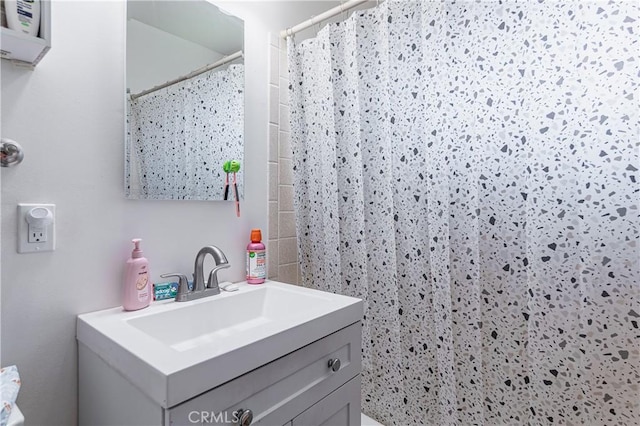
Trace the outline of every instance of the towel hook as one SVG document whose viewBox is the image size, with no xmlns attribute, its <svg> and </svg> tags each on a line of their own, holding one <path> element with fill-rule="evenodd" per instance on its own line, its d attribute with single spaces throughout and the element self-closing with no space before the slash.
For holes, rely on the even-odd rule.
<svg viewBox="0 0 640 426">
<path fill-rule="evenodd" d="M 9 167 L 14 166 L 22 162 L 24 158 L 24 152 L 21 146 L 16 142 L 10 139 L 2 138 L 0 141 L 0 166 L 5 167 Z"/>
</svg>

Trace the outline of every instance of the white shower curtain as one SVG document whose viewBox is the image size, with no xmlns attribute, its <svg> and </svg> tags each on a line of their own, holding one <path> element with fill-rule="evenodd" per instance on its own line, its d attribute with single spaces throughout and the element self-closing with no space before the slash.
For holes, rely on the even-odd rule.
<svg viewBox="0 0 640 426">
<path fill-rule="evenodd" d="M 299 254 L 304 285 L 364 298 L 362 410 L 386 424 L 477 425 L 563 424 L 610 425 L 640 425 L 640 331 L 639 202 L 638 3 L 633 1 L 546 1 L 418 2 L 389 0 L 374 9 L 358 12 L 346 21 L 324 27 L 314 39 L 289 43 L 291 115 Z"/>
<path fill-rule="evenodd" d="M 138 181 L 127 181 L 128 195 L 135 198 L 167 200 L 172 199 L 207 200 L 223 198 L 224 176 L 222 165 L 226 160 L 243 160 L 244 120 L 244 65 L 236 64 L 224 69 L 216 69 L 128 102 L 129 133 L 127 137 L 132 154 L 127 156 L 130 168 L 139 172 L 130 178 Z M 243 169 L 237 176 L 239 193 L 243 193 Z"/>
</svg>

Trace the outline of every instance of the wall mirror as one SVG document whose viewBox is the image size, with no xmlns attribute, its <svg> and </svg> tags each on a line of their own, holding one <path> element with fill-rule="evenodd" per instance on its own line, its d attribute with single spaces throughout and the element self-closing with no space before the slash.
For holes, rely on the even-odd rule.
<svg viewBox="0 0 640 426">
<path fill-rule="evenodd" d="M 126 34 L 126 82 L 125 191 L 127 198 L 166 200 L 225 200 L 225 181 L 229 181 L 228 200 L 235 200 L 233 181 L 237 180 L 237 195 L 240 199 L 243 193 L 244 121 L 244 22 L 205 0 L 174 1 L 160 0 L 128 0 Z M 224 162 L 236 160 L 240 166 L 239 171 L 224 171 Z"/>
</svg>

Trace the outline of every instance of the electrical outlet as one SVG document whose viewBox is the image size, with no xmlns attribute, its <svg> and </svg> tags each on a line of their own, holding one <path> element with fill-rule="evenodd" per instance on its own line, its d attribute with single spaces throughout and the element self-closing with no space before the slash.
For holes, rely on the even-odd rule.
<svg viewBox="0 0 640 426">
<path fill-rule="evenodd" d="M 47 240 L 47 236 L 46 229 L 43 233 L 43 230 L 35 231 L 31 230 L 28 234 L 28 242 L 31 243 L 37 243 L 46 242 Z"/>
<path fill-rule="evenodd" d="M 18 204 L 18 245 L 17 249 L 18 253 L 42 252 L 55 250 L 55 204 Z"/>
</svg>

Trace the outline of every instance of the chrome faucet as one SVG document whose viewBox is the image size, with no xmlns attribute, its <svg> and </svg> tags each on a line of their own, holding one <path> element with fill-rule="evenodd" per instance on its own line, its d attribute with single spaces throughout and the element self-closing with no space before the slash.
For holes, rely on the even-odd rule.
<svg viewBox="0 0 640 426">
<path fill-rule="evenodd" d="M 161 275 L 162 278 L 175 277 L 179 277 L 179 286 L 175 301 L 180 302 L 194 300 L 212 295 L 216 295 L 220 293 L 217 276 L 217 272 L 221 269 L 229 268 L 230 266 L 226 257 L 222 251 L 215 246 L 204 246 L 197 254 L 194 266 L 194 277 L 193 290 L 189 292 L 188 285 L 188 280 L 184 274 L 173 273 Z M 215 259 L 216 266 L 210 271 L 208 280 L 205 286 L 204 275 L 204 261 L 208 253 Z"/>
<path fill-rule="evenodd" d="M 220 291 L 216 274 L 218 270 L 228 268 L 230 267 L 226 257 L 222 251 L 215 246 L 204 246 L 198 253 L 195 260 L 194 269 L 194 291 L 201 291 L 208 289 L 212 289 L 218 295 Z M 204 261 L 207 254 L 211 254 L 217 264 L 210 272 L 208 281 L 205 289 L 204 274 Z"/>
</svg>

